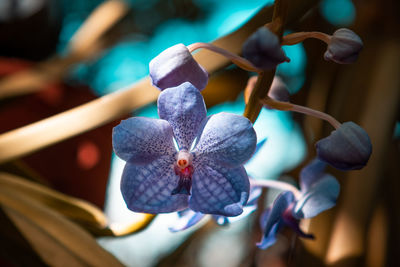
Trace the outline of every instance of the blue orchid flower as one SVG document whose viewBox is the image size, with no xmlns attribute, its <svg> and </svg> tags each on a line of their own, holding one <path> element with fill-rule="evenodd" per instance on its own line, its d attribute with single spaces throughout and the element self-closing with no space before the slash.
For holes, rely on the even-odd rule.
<svg viewBox="0 0 400 267">
<path fill-rule="evenodd" d="M 161 92 L 158 99 L 158 111 L 160 119 L 154 119 L 138 117 L 128 119 L 123 121 L 113 129 L 113 147 L 115 152 L 119 157 L 127 162 L 122 175 L 121 190 L 124 199 L 129 209 L 136 212 L 153 213 L 165 213 L 179 211 L 188 208 L 194 211 L 209 214 L 228 216 L 237 216 L 243 212 L 243 206 L 247 203 L 250 187 L 248 177 L 243 165 L 252 155 L 256 147 L 256 134 L 250 121 L 242 116 L 222 112 L 211 116 L 207 117 L 204 100 L 198 89 L 188 81 L 178 86 L 166 89 Z M 174 145 L 174 138 L 178 147 L 178 151 Z"/>
<path fill-rule="evenodd" d="M 261 242 L 256 245 L 260 248 L 265 249 L 276 243 L 276 236 L 280 229 L 285 226 L 289 226 L 300 236 L 306 238 L 314 238 L 313 234 L 307 234 L 302 231 L 299 226 L 300 220 L 304 218 L 311 218 L 328 209 L 335 205 L 340 189 L 340 185 L 334 177 L 324 172 L 326 164 L 320 160 L 316 159 L 304 168 L 300 174 L 300 186 L 301 190 L 296 195 L 290 191 L 285 191 L 278 196 L 271 207 L 265 211 L 261 217 L 261 224 L 264 234 Z"/>
</svg>

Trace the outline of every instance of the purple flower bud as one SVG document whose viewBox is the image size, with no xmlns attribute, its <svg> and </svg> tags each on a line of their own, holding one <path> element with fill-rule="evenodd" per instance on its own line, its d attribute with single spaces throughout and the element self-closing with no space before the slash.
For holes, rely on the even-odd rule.
<svg viewBox="0 0 400 267">
<path fill-rule="evenodd" d="M 266 27 L 261 27 L 249 37 L 244 44 L 242 49 L 243 51 L 243 56 L 257 67 L 266 70 L 275 68 L 279 64 L 289 60 L 286 56 L 280 45 L 279 38 Z"/>
<path fill-rule="evenodd" d="M 372 152 L 372 145 L 369 137 L 363 128 L 352 122 L 347 122 L 342 124 L 340 128 L 334 131 L 327 137 L 317 142 L 316 146 L 318 158 L 328 163 L 337 169 L 348 170 L 361 169 L 366 165 Z"/>
<path fill-rule="evenodd" d="M 181 44 L 178 44 L 167 49 L 162 52 L 152 60 L 149 62 L 150 74 L 152 84 L 161 90 L 163 90 L 167 88 L 179 86 L 185 82 L 189 82 L 194 85 L 197 89 L 201 90 L 204 89 L 208 81 L 208 74 L 195 60 L 185 45 Z"/>
<path fill-rule="evenodd" d="M 347 64 L 354 63 L 357 59 L 359 53 L 363 47 L 363 42 L 357 34 L 350 30 L 345 28 L 341 28 L 334 32 L 328 45 L 327 50 L 324 55 L 324 59 L 328 61 L 333 61 L 340 64 Z"/>
<path fill-rule="evenodd" d="M 287 102 L 290 100 L 290 94 L 285 83 L 277 76 L 275 76 L 272 83 L 271 87 L 268 93 L 268 96 L 273 99 L 278 101 Z"/>
</svg>

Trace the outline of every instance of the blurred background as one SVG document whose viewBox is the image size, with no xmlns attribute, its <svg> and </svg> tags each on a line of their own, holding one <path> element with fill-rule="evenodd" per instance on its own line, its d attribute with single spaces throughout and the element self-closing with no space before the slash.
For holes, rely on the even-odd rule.
<svg viewBox="0 0 400 267">
<path fill-rule="evenodd" d="M 398 253 L 400 249 L 400 183 L 399 179 L 400 145 L 399 101 L 400 97 L 400 2 L 393 0 L 308 0 L 301 4 L 291 0 L 289 9 L 299 9 L 298 14 L 289 17 L 286 33 L 298 31 L 319 31 L 331 34 L 338 28 L 347 27 L 358 33 L 366 45 L 356 64 L 340 65 L 322 60 L 326 45 L 313 39 L 284 49 L 291 62 L 279 65 L 277 73 L 288 86 L 292 102 L 327 112 L 341 121 L 354 121 L 367 130 L 373 143 L 373 154 L 367 167 L 360 171 L 342 172 L 329 168 L 342 185 L 338 206 L 302 224 L 303 229 L 316 235 L 316 241 L 300 240 L 289 229 L 281 234 L 276 245 L 265 251 L 258 250 L 254 244 L 261 239 L 258 220 L 261 210 L 227 226 L 219 226 L 207 217 L 197 226 L 179 233 L 172 233 L 167 229 L 177 222 L 177 214 L 158 215 L 144 231 L 137 233 L 128 226 L 123 234 L 111 230 L 113 225 L 130 225 L 144 216 L 127 211 L 119 191 L 119 181 L 124 163 L 112 153 L 111 130 L 122 119 L 132 116 L 158 117 L 154 94 L 151 88 L 141 90 L 131 108 L 102 121 L 111 108 L 98 112 L 94 109 L 90 116 L 64 120 L 53 116 L 96 100 L 106 101 L 106 96 L 130 90 L 148 76 L 148 62 L 165 49 L 177 43 L 211 42 L 236 30 L 250 20 L 261 25 L 269 22 L 272 0 L 128 0 L 124 1 L 76 0 L 0 0 L 0 172 L 0 203 L 1 211 L 0 266 L 114 266 L 115 261 L 130 266 L 399 266 Z M 332 132 L 331 126 L 319 120 L 292 113 L 264 109 L 255 124 L 259 142 L 266 141 L 245 167 L 249 175 L 258 179 L 281 179 L 296 183 L 300 168 L 315 156 L 314 143 Z M 225 111 L 241 114 L 244 109 L 243 91 L 251 74 L 235 67 L 222 64 L 225 68 L 214 69 L 207 88 L 203 91 L 209 114 Z M 48 132 L 43 126 L 36 132 L 31 128 L 17 129 L 50 117 Z M 264 193 L 259 203 L 260 209 L 272 201 L 278 192 L 270 190 Z M 89 124 L 93 126 L 68 134 L 75 124 Z M 10 140 L 19 135 L 28 137 L 15 145 Z M 46 139 L 58 134 L 57 140 L 46 143 Z M 50 124 L 57 119 L 57 131 Z M 240 48 L 241 44 L 235 39 L 233 46 Z M 44 143 L 31 149 L 31 143 Z M 249 27 L 243 28 L 247 35 L 251 34 Z M 266 16 L 254 16 L 266 10 Z M 57 249 L 52 242 L 62 245 Z"/>
</svg>

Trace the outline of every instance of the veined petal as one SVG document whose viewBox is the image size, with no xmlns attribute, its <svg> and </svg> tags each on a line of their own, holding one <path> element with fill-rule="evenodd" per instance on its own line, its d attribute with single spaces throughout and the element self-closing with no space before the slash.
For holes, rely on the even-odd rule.
<svg viewBox="0 0 400 267">
<path fill-rule="evenodd" d="M 194 166 L 195 170 L 193 175 L 192 188 L 192 195 L 189 201 L 189 206 L 192 210 L 204 213 L 227 216 L 237 216 L 243 212 L 243 207 L 248 200 L 250 187 L 248 178 L 245 170 L 242 166 L 235 168 L 226 168 L 213 163 L 208 164 L 210 165 L 202 165 Z"/>
<path fill-rule="evenodd" d="M 326 173 L 319 181 L 315 182 L 309 190 L 304 194 L 302 198 L 298 200 L 295 206 L 293 211 L 293 215 L 299 219 L 304 218 L 310 218 L 314 217 L 323 211 L 335 206 L 338 195 L 340 190 L 340 186 L 337 180 L 332 176 Z"/>
<path fill-rule="evenodd" d="M 173 133 L 171 125 L 167 121 L 158 119 L 153 119 L 141 117 L 134 117 L 121 121 L 120 124 L 113 128 L 112 139 L 114 152 L 122 159 L 134 163 L 142 164 L 150 162 L 156 158 L 163 155 L 173 155 L 176 151 L 173 142 Z"/>
<path fill-rule="evenodd" d="M 168 121 L 171 125 L 177 142 L 181 151 L 183 149 L 189 150 L 193 141 L 198 134 L 202 122 L 206 117 L 206 109 L 203 98 L 198 89 L 188 82 L 185 82 L 179 86 L 167 89 L 161 92 L 158 99 L 158 111 L 160 118 Z"/>
<path fill-rule="evenodd" d="M 124 199 L 129 209 L 136 212 L 151 213 L 165 213 L 178 211 L 188 207 L 188 196 L 180 194 L 172 195 L 171 193 L 178 184 L 179 177 L 175 173 L 173 167 L 174 157 L 167 156 L 163 156 L 145 165 L 138 165 L 127 162 L 122 175 L 121 186 L 121 191 Z"/>
<path fill-rule="evenodd" d="M 200 161 L 204 159 L 214 161 L 229 167 L 233 167 L 244 164 L 253 154 L 256 148 L 257 137 L 252 125 L 248 119 L 242 116 L 223 112 L 210 116 L 207 120 L 193 152 L 198 158 L 197 160 Z"/>
<path fill-rule="evenodd" d="M 178 212 L 179 219 L 175 222 L 173 226 L 169 227 L 170 232 L 175 232 L 182 231 L 189 228 L 194 225 L 201 221 L 205 216 L 206 215 L 199 212 L 195 212 L 191 209 L 187 209 L 182 211 Z"/>
</svg>

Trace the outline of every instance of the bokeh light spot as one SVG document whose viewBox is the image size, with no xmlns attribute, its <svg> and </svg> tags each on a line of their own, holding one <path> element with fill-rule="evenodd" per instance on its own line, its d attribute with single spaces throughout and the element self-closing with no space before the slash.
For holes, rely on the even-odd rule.
<svg viewBox="0 0 400 267">
<path fill-rule="evenodd" d="M 100 151 L 97 145 L 90 141 L 86 141 L 78 145 L 77 160 L 78 164 L 82 169 L 87 170 L 91 169 L 95 166 L 96 166 L 100 159 Z"/>
<path fill-rule="evenodd" d="M 355 20 L 356 12 L 354 5 L 351 0 L 325 0 L 321 2 L 320 9 L 321 13 L 328 22 L 335 26 L 342 27 L 348 26 L 352 24 Z"/>
</svg>

